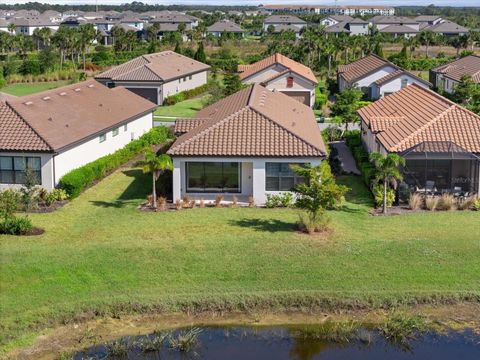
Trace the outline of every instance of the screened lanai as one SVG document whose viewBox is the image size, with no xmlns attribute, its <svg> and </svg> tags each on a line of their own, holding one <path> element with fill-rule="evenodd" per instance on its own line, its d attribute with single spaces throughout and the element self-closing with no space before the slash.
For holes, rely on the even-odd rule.
<svg viewBox="0 0 480 360">
<path fill-rule="evenodd" d="M 407 150 L 400 155 L 405 158 L 406 163 L 403 171 L 404 177 L 404 181 L 412 191 L 423 192 L 431 194 L 451 193 L 464 196 L 479 193 L 480 167 L 480 159 L 478 154 L 474 154 L 466 150 L 454 143 L 449 141 L 425 141 Z"/>
</svg>

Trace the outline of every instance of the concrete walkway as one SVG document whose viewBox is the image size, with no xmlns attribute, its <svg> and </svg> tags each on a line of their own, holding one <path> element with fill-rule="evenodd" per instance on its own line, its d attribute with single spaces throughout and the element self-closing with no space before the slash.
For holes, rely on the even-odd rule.
<svg viewBox="0 0 480 360">
<path fill-rule="evenodd" d="M 344 141 L 331 142 L 330 145 L 331 147 L 336 149 L 338 154 L 338 158 L 340 161 L 342 168 L 344 172 L 353 174 L 360 175 L 360 171 L 358 169 L 354 158 L 350 150 Z"/>
</svg>

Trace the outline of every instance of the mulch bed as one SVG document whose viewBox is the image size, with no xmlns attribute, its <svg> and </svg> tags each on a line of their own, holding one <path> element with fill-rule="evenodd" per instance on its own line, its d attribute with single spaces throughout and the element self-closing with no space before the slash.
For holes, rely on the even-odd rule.
<svg viewBox="0 0 480 360">
<path fill-rule="evenodd" d="M 61 201 L 57 201 L 50 205 L 51 206 L 38 205 L 40 206 L 36 209 L 33 209 L 28 212 L 31 213 L 49 213 L 57 210 L 62 207 L 66 204 L 69 203 L 69 200 L 65 200 Z"/>
<path fill-rule="evenodd" d="M 33 228 L 27 232 L 23 233 L 17 236 L 36 236 L 41 235 L 45 233 L 45 229 L 35 227 Z"/>
</svg>

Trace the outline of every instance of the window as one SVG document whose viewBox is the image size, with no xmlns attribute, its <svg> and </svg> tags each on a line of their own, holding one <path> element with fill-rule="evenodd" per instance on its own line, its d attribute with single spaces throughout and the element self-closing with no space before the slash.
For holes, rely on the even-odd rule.
<svg viewBox="0 0 480 360">
<path fill-rule="evenodd" d="M 241 182 L 240 178 L 241 174 L 241 167 L 240 163 L 232 162 L 186 162 L 187 184 L 187 192 L 201 192 L 212 193 L 216 192 L 235 193 L 241 192 Z"/>
<path fill-rule="evenodd" d="M 128 124 L 126 124 L 123 126 L 124 131 L 125 133 L 128 129 Z"/>
<path fill-rule="evenodd" d="M 293 86 L 294 81 L 293 77 L 289 76 L 287 79 L 287 88 L 292 88 Z"/>
<path fill-rule="evenodd" d="M 112 130 L 112 136 L 114 137 L 118 135 L 119 133 L 119 128 L 115 128 L 117 129 Z"/>
<path fill-rule="evenodd" d="M 401 79 L 401 87 L 402 89 L 408 86 L 408 79 Z"/>
<path fill-rule="evenodd" d="M 115 86 L 116 85 L 112 82 L 107 82 L 106 84 L 108 88 L 114 88 Z"/>
<path fill-rule="evenodd" d="M 101 143 L 106 141 L 106 134 L 101 134 L 99 137 L 99 142 Z"/>
<path fill-rule="evenodd" d="M 25 183 L 25 168 L 31 169 L 33 173 L 37 184 L 41 185 L 41 161 L 40 157 L 28 157 L 6 156 L 0 156 L 0 183 L 7 184 L 21 184 Z"/>
<path fill-rule="evenodd" d="M 266 191 L 290 191 L 295 185 L 304 181 L 303 177 L 302 177 L 292 171 L 291 165 L 302 165 L 304 164 L 282 163 L 266 163 Z"/>
<path fill-rule="evenodd" d="M 189 80 L 192 80 L 192 75 L 190 75 L 189 78 Z"/>
<path fill-rule="evenodd" d="M 178 81 L 180 84 L 182 79 L 180 77 Z M 177 88 L 178 89 L 178 88 Z M 177 90 L 178 91 L 178 90 Z"/>
</svg>

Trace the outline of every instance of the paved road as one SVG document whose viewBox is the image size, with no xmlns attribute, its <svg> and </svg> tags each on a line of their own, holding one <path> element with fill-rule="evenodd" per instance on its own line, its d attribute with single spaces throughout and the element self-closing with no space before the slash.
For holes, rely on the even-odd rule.
<svg viewBox="0 0 480 360">
<path fill-rule="evenodd" d="M 336 149 L 338 153 L 338 159 L 340 160 L 342 168 L 346 173 L 350 173 L 360 175 L 360 171 L 358 169 L 354 158 L 350 150 L 344 141 L 331 142 L 330 145 L 331 147 Z"/>
</svg>

